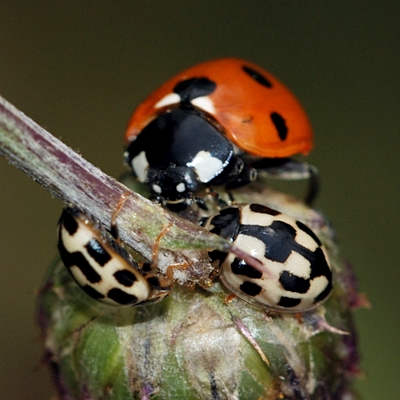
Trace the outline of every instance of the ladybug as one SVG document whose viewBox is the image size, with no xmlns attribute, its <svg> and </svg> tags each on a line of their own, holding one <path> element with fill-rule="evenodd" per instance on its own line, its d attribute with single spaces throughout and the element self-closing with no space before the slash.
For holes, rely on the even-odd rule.
<svg viewBox="0 0 400 400">
<path fill-rule="evenodd" d="M 242 186 L 256 179 L 260 170 L 269 176 L 285 179 L 310 179 L 310 189 L 305 201 L 310 204 L 318 189 L 317 170 L 312 166 L 288 158 L 297 154 L 308 154 L 313 146 L 312 129 L 306 113 L 296 98 L 281 82 L 268 72 L 256 65 L 242 59 L 229 58 L 210 61 L 192 67 L 180 73 L 155 90 L 134 112 L 129 122 L 125 137 L 128 146 L 124 156 L 126 162 L 140 182 L 146 183 L 153 197 L 166 204 L 189 204 L 199 191 L 218 185 L 225 185 L 227 189 Z"/>
<path fill-rule="evenodd" d="M 254 305 L 268 310 L 288 313 L 309 311 L 315 308 L 327 299 L 332 290 L 332 273 L 326 251 L 320 240 L 310 228 L 289 216 L 265 206 L 257 204 L 243 204 L 225 208 L 218 214 L 202 221 L 202 225 L 212 232 L 232 241 L 239 248 L 250 254 L 263 264 L 270 274 L 263 274 L 233 254 L 216 251 L 210 253 L 212 263 L 219 272 L 220 279 L 226 288 L 240 298 Z"/>
<path fill-rule="evenodd" d="M 77 209 L 68 207 L 64 210 L 60 219 L 58 231 L 58 247 L 62 261 L 80 287 L 91 297 L 105 304 L 117 306 L 130 306 L 154 303 L 163 299 L 169 295 L 170 287 L 162 286 L 157 276 L 151 272 L 150 264 L 144 263 L 142 268 L 134 261 L 127 251 L 123 248 L 94 221 Z"/>
</svg>

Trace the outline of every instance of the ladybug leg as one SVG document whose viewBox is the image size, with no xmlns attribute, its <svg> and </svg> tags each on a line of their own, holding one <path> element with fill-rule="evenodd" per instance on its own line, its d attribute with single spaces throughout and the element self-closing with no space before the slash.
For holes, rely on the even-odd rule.
<svg viewBox="0 0 400 400">
<path fill-rule="evenodd" d="M 318 194 L 320 186 L 318 169 L 314 166 L 312 165 L 308 165 L 309 167 L 309 181 L 308 188 L 305 199 L 305 203 L 308 205 L 312 205 L 315 199 Z"/>
<path fill-rule="evenodd" d="M 244 165 L 244 166 L 240 173 L 231 181 L 225 186 L 227 190 L 236 188 L 244 186 L 252 182 L 257 179 L 258 174 L 256 169 L 248 165 Z"/>
<path fill-rule="evenodd" d="M 258 170 L 262 171 L 263 175 L 269 178 L 288 180 L 292 180 L 309 179 L 308 188 L 304 200 L 307 205 L 311 205 L 315 199 L 319 191 L 320 184 L 319 179 L 318 169 L 314 166 L 310 164 L 292 159 L 286 158 L 288 159 L 262 159 L 252 164 L 252 166 Z"/>
<path fill-rule="evenodd" d="M 206 203 L 203 198 L 199 197 L 195 197 L 194 200 L 196 204 L 197 204 L 199 208 L 205 211 L 208 211 L 208 207 Z"/>
<path fill-rule="evenodd" d="M 232 293 L 231 293 L 225 297 L 224 301 L 224 305 L 227 305 L 235 299 L 237 298 L 236 294 Z"/>
<path fill-rule="evenodd" d="M 118 242 L 120 241 L 117 223 L 117 219 L 120 212 L 129 194 L 129 191 L 127 191 L 122 194 L 116 207 L 114 211 L 112 212 L 110 226 L 110 232 L 113 238 Z"/>
<path fill-rule="evenodd" d="M 170 224 L 165 225 L 155 240 L 152 250 L 152 268 L 156 268 L 158 264 L 158 259 L 160 243 L 161 239 L 168 233 L 172 225 L 172 222 L 168 223 Z"/>
<path fill-rule="evenodd" d="M 209 187 L 205 189 L 207 190 L 206 191 L 207 195 L 214 199 L 214 200 L 217 205 L 217 207 L 221 209 L 227 207 L 229 203 L 222 198 L 220 193 L 216 191 Z M 228 195 L 228 201 L 231 202 L 231 198 L 233 198 L 233 196 L 228 192 L 225 193 Z M 208 207 L 204 210 L 208 211 Z"/>
<path fill-rule="evenodd" d="M 165 298 L 170 295 L 171 290 L 172 280 L 171 280 L 159 273 L 157 268 L 158 260 L 159 248 L 161 239 L 169 232 L 172 223 L 169 224 L 163 227 L 163 228 L 155 240 L 152 250 L 152 261 L 150 262 L 144 261 L 140 262 L 138 266 L 140 272 L 151 288 L 151 296 L 141 304 L 150 304 L 159 302 Z M 119 202 L 122 202 L 121 207 L 122 207 L 124 199 Z"/>
<path fill-rule="evenodd" d="M 226 206 L 234 204 L 236 203 L 235 199 L 233 195 L 230 191 L 227 191 L 228 200 L 228 204 L 227 202 L 223 202 L 225 203 L 225 205 L 221 205 L 220 208 L 224 207 L 228 207 Z"/>
</svg>

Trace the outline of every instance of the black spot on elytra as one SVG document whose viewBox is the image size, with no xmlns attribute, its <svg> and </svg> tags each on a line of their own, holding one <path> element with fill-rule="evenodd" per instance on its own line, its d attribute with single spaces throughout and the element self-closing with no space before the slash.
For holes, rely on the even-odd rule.
<svg viewBox="0 0 400 400">
<path fill-rule="evenodd" d="M 93 268 L 88 262 L 82 253 L 78 251 L 71 253 L 66 249 L 60 237 L 58 243 L 58 249 L 62 260 L 65 266 L 69 269 L 74 266 L 80 269 L 83 274 L 89 282 L 93 283 L 97 283 L 101 281 L 101 277 Z"/>
<path fill-rule="evenodd" d="M 311 270 L 309 280 L 298 277 L 285 272 L 281 277 L 281 282 L 286 290 L 302 293 L 306 293 L 309 286 L 308 282 L 319 276 L 325 276 L 329 283 L 328 294 L 332 287 L 332 273 L 321 247 L 317 247 L 316 251 L 312 251 L 295 241 L 296 233 L 296 229 L 290 225 L 282 221 L 275 221 L 268 227 L 256 225 L 240 225 L 239 234 L 243 234 L 255 237 L 265 244 L 265 258 L 275 262 L 284 263 L 293 251 L 298 253 L 309 261 Z M 314 233 L 310 236 L 314 238 Z M 306 226 L 305 232 L 308 233 Z"/>
<path fill-rule="evenodd" d="M 281 214 L 279 211 L 275 210 L 265 206 L 258 204 L 253 204 L 250 204 L 250 210 L 256 213 L 268 214 L 274 216 Z"/>
<path fill-rule="evenodd" d="M 321 242 L 315 233 L 307 226 L 301 222 L 300 221 L 296 221 L 296 224 L 298 227 L 300 229 L 313 238 L 316 243 L 320 246 L 322 246 L 322 244 Z"/>
<path fill-rule="evenodd" d="M 127 293 L 117 288 L 113 288 L 107 293 L 107 297 L 116 302 L 122 305 L 127 305 L 132 304 L 132 305 L 138 302 L 138 298 L 135 296 Z"/>
<path fill-rule="evenodd" d="M 95 239 L 91 239 L 85 246 L 90 256 L 101 266 L 103 266 L 111 260 L 111 256 L 110 255 L 100 243 Z"/>
<path fill-rule="evenodd" d="M 327 278 L 329 282 L 332 282 L 332 272 L 328 264 L 324 254 L 321 248 L 319 247 L 312 253 L 312 257 L 310 259 L 311 269 L 310 278 L 311 280 L 315 278 L 320 276 L 324 276 Z"/>
<path fill-rule="evenodd" d="M 115 272 L 114 275 L 115 279 L 121 284 L 127 287 L 130 287 L 134 285 L 134 284 L 137 280 L 137 278 L 131 271 L 124 269 L 125 270 L 120 270 Z"/>
<path fill-rule="evenodd" d="M 237 275 L 245 276 L 249 278 L 255 279 L 259 279 L 262 277 L 262 273 L 254 268 L 250 266 L 243 260 L 236 258 L 235 258 L 231 265 L 231 269 L 234 274 Z"/>
<path fill-rule="evenodd" d="M 280 306 L 287 308 L 289 308 L 294 307 L 299 305 L 301 301 L 301 299 L 298 299 L 281 296 L 280 300 L 277 305 Z"/>
<path fill-rule="evenodd" d="M 81 252 L 76 252 L 72 253 L 68 253 L 69 255 L 67 260 L 63 259 L 64 263 L 68 263 L 70 268 L 72 267 L 76 267 L 80 269 L 82 273 L 85 277 L 90 283 L 97 283 L 102 280 L 101 276 L 98 274 L 88 262 Z"/>
<path fill-rule="evenodd" d="M 215 250 L 210 252 L 209 251 L 210 260 L 212 263 L 218 260 L 220 266 L 223 263 L 226 258 L 228 253 L 217 250 Z"/>
<path fill-rule="evenodd" d="M 270 226 L 250 225 L 243 225 L 240 227 L 239 234 L 242 234 L 252 236 L 262 241 L 265 245 L 265 257 L 270 260 L 282 263 L 285 262 L 293 250 L 297 250 L 298 247 L 300 251 L 308 250 L 298 245 L 294 239 L 296 234 L 295 229 L 287 223 L 280 221 L 274 221 Z"/>
<path fill-rule="evenodd" d="M 258 295 L 261 291 L 262 289 L 263 288 L 258 285 L 252 282 L 246 281 L 240 285 L 240 290 L 244 293 L 248 295 L 253 297 Z"/>
<path fill-rule="evenodd" d="M 270 113 L 270 117 L 278 133 L 279 138 L 283 141 L 287 138 L 288 130 L 285 120 L 281 115 L 276 112 Z"/>
<path fill-rule="evenodd" d="M 291 253 L 293 251 L 297 252 L 310 261 L 310 263 L 314 262 L 314 253 L 305 247 L 296 242 L 295 238 L 296 236 L 296 229 L 292 226 L 282 221 L 275 221 L 267 227 L 258 225 L 242 225 L 239 230 L 239 234 L 243 234 L 255 237 L 263 242 L 266 248 L 265 253 L 265 257 L 270 260 L 283 263 L 287 260 Z"/>
<path fill-rule="evenodd" d="M 74 260 L 71 260 L 70 254 L 65 247 L 62 241 L 61 236 L 61 225 L 60 227 L 58 243 L 58 248 L 60 256 L 64 264 L 67 268 L 71 267 L 72 264 L 70 263 Z"/>
<path fill-rule="evenodd" d="M 216 88 L 216 83 L 204 77 L 198 78 L 192 78 L 181 81 L 174 87 L 173 92 L 177 93 L 180 97 L 182 103 L 188 103 L 192 100 L 198 97 L 206 96 L 212 93 Z"/>
<path fill-rule="evenodd" d="M 263 75 L 254 69 L 248 66 L 244 65 L 243 67 L 242 65 L 242 70 L 255 81 L 263 86 L 268 88 L 272 88 L 272 85 L 270 81 Z"/>
<path fill-rule="evenodd" d="M 287 271 L 283 271 L 280 276 L 279 280 L 284 289 L 291 292 L 302 293 L 307 293 L 310 287 L 310 281 L 307 279 L 302 278 L 290 273 Z"/>
<path fill-rule="evenodd" d="M 60 219 L 60 223 L 64 226 L 67 231 L 71 236 L 75 234 L 78 228 L 78 224 L 75 218 L 73 209 L 69 208 L 68 208 L 64 210 Z"/>
<path fill-rule="evenodd" d="M 155 276 L 150 276 L 152 277 L 147 277 L 146 280 L 151 287 L 154 288 L 161 288 L 161 284 L 159 278 L 158 278 Z"/>
<path fill-rule="evenodd" d="M 83 255 L 83 254 L 79 252 L 74 252 L 76 253 L 71 253 L 71 257 L 73 260 L 73 265 L 79 268 L 83 274 L 90 283 L 97 283 L 101 281 L 102 279 L 100 275 L 96 272 Z"/>
<path fill-rule="evenodd" d="M 95 299 L 100 299 L 104 298 L 104 295 L 103 295 L 96 290 L 92 287 L 88 285 L 84 285 L 86 286 L 82 286 L 82 289 L 91 297 Z"/>
</svg>

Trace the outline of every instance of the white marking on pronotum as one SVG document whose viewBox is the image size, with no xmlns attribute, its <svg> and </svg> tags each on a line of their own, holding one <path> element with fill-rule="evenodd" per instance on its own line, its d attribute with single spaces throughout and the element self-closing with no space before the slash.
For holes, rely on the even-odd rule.
<svg viewBox="0 0 400 400">
<path fill-rule="evenodd" d="M 144 151 L 141 151 L 137 156 L 132 159 L 131 164 L 134 171 L 140 182 L 145 182 L 147 177 L 147 172 L 149 165 L 146 155 Z"/>
<path fill-rule="evenodd" d="M 170 93 L 157 102 L 154 107 L 156 108 L 160 108 L 173 104 L 178 104 L 181 100 L 180 96 L 178 94 L 174 93 Z"/>
<path fill-rule="evenodd" d="M 191 100 L 191 103 L 202 110 L 203 110 L 211 114 L 215 114 L 215 108 L 213 103 L 211 99 L 207 96 L 201 96 Z"/>
<path fill-rule="evenodd" d="M 223 169 L 223 165 L 222 161 L 215 157 L 213 157 L 209 152 L 203 151 L 198 152 L 194 159 L 189 163 L 187 163 L 187 166 L 194 168 L 197 173 L 199 177 L 201 182 L 206 183 L 213 179 Z"/>
</svg>

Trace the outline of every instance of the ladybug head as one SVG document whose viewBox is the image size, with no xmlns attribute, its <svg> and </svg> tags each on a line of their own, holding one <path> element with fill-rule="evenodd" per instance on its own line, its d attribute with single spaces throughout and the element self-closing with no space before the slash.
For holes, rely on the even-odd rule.
<svg viewBox="0 0 400 400">
<path fill-rule="evenodd" d="M 149 188 L 154 197 L 169 201 L 175 201 L 184 200 L 190 198 L 193 194 L 201 189 L 202 185 L 199 181 L 196 172 L 191 168 L 184 166 L 170 166 L 166 168 L 152 168 L 148 170 L 147 179 Z"/>
</svg>

